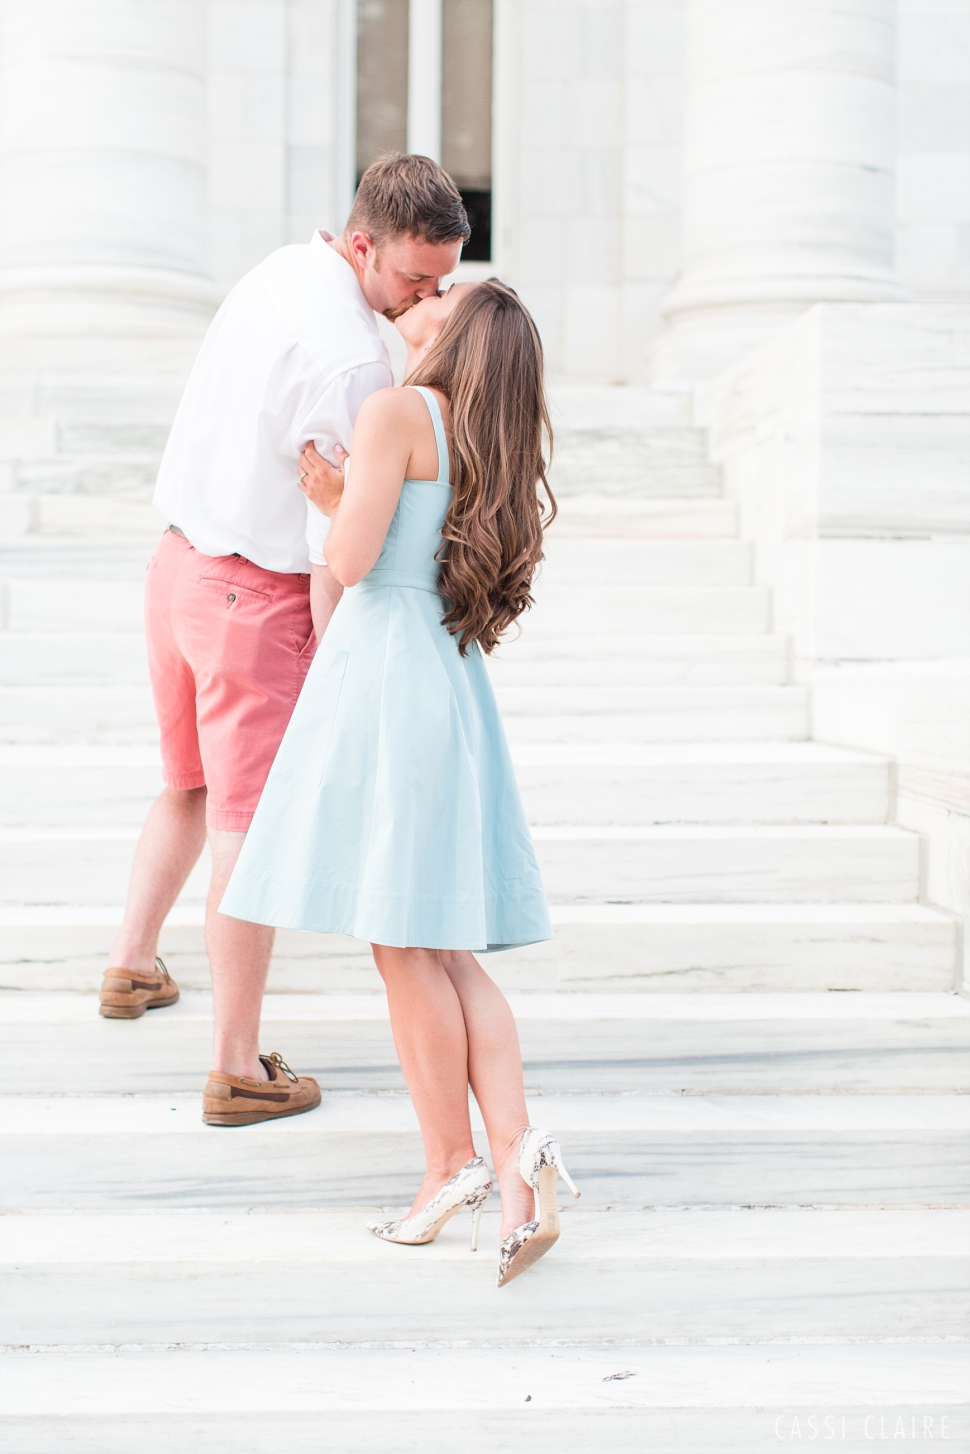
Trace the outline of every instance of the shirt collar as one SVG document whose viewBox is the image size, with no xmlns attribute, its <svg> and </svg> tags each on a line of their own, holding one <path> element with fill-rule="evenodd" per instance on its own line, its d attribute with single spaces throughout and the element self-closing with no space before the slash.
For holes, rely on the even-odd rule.
<svg viewBox="0 0 970 1454">
<path fill-rule="evenodd" d="M 370 319 L 374 317 L 373 311 L 367 301 L 352 267 L 331 245 L 333 239 L 332 235 L 321 230 L 316 230 L 309 241 L 310 255 L 327 274 L 331 281 L 342 288 L 365 312 Z"/>
</svg>

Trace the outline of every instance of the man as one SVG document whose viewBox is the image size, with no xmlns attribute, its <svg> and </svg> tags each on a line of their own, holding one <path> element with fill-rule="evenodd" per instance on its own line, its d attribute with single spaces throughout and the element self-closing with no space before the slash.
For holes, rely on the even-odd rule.
<svg viewBox="0 0 970 1454">
<path fill-rule="evenodd" d="M 151 809 L 136 852 L 123 925 L 113 945 L 101 993 L 102 1015 L 129 1019 L 176 1001 L 179 992 L 157 955 L 158 933 L 208 838 L 213 861 L 205 930 L 213 982 L 216 1059 L 202 1103 L 209 1124 L 235 1125 L 298 1113 L 320 1103 L 316 1080 L 294 1076 L 278 1055 L 260 1057 L 257 1034 L 274 930 L 220 915 L 218 907 L 314 652 L 342 591 L 325 566 L 310 565 L 306 538 L 319 539 L 320 516 L 311 522 L 297 479 L 299 454 L 308 440 L 333 459 L 338 445 L 349 447 L 357 412 L 366 396 L 394 382 L 373 309 L 391 319 L 439 289 L 440 279 L 454 270 L 470 230 L 457 188 L 438 165 L 424 157 L 395 155 L 379 159 L 364 173 L 347 226 L 339 239 L 317 232 L 308 244 L 282 248 L 244 277 L 222 305 L 208 332 L 178 410 L 160 469 L 154 504 L 171 523 L 150 563 L 146 592 L 147 645 L 166 787 Z"/>
</svg>

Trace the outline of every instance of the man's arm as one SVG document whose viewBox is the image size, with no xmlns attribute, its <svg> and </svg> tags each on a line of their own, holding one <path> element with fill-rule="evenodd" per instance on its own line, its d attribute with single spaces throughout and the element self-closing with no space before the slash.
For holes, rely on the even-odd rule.
<svg viewBox="0 0 970 1454">
<path fill-rule="evenodd" d="M 297 426 L 294 443 L 297 456 L 311 440 L 319 454 L 339 469 L 343 459 L 336 453 L 336 445 L 349 449 L 358 413 L 365 399 L 378 390 L 388 387 L 392 382 L 390 370 L 386 363 L 374 361 L 352 367 L 332 381 Z M 312 564 L 324 565 L 323 544 L 329 529 L 329 522 L 309 500 L 307 506 L 307 540 Z"/>
<path fill-rule="evenodd" d="M 312 622 L 317 641 L 321 640 L 333 614 L 343 594 L 343 588 L 336 579 L 328 566 L 311 563 L 310 602 Z"/>
</svg>

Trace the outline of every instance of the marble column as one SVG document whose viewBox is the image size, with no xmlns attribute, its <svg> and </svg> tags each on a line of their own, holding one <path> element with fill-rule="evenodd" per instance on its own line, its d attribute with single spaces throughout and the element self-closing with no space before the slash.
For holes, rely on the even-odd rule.
<svg viewBox="0 0 970 1454">
<path fill-rule="evenodd" d="M 442 0 L 410 0 L 409 11 L 407 140 L 408 152 L 425 155 L 441 162 Z"/>
<path fill-rule="evenodd" d="M 179 373 L 186 367 L 217 301 L 206 273 L 205 200 L 206 166 L 205 3 L 199 0 L 6 0 L 3 17 L 0 134 L 2 177 L 2 246 L 0 250 L 0 316 L 8 367 L 18 381 L 54 372 L 74 376 Z"/>
<path fill-rule="evenodd" d="M 657 380 L 709 377 L 817 301 L 901 301 L 905 296 L 893 276 L 895 131 L 895 0 L 689 0 L 683 268 L 665 300 L 667 327 L 652 364 Z"/>
</svg>

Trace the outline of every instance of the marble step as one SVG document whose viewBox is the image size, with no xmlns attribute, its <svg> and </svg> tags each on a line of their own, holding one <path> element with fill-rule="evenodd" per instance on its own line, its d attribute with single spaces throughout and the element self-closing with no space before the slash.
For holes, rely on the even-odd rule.
<svg viewBox="0 0 970 1454">
<path fill-rule="evenodd" d="M 965 1157 L 968 1109 L 966 1094 L 637 1095 L 627 1088 L 620 1094 L 529 1095 L 529 1119 L 555 1131 L 586 1208 L 710 1206 L 945 1208 L 970 1205 L 970 1178 Z M 201 1119 L 201 1092 L 209 1062 L 207 1054 L 194 1068 L 192 1092 L 139 1092 L 137 1074 L 117 1073 L 112 1094 L 6 1095 L 0 1117 L 0 1142 L 6 1171 L 1 1204 L 8 1211 L 93 1211 L 182 1208 L 219 1210 L 407 1207 L 419 1182 L 423 1159 L 420 1133 L 407 1094 L 325 1094 L 318 1109 L 280 1121 L 238 1128 L 205 1127 Z M 474 1138 L 485 1149 L 485 1135 L 475 1117 Z"/>
<path fill-rule="evenodd" d="M 656 427 L 690 426 L 693 419 L 693 399 L 689 388 L 660 389 L 641 385 L 627 385 L 623 386 L 569 383 L 551 380 L 547 384 L 547 395 L 554 430 L 567 427 L 576 430 L 590 430 L 610 428 L 626 428 L 644 430 Z"/>
<path fill-rule="evenodd" d="M 610 586 L 660 586 L 740 587 L 752 584 L 752 546 L 738 540 L 653 540 L 634 537 L 626 538 L 559 539 L 554 526 L 544 542 L 545 560 L 541 563 L 533 592 L 539 599 L 552 587 L 585 593 L 588 588 Z"/>
<path fill-rule="evenodd" d="M 565 496 L 592 488 L 623 496 L 716 496 L 720 490 L 718 469 L 708 461 L 706 431 L 686 424 L 600 423 L 593 427 L 577 427 L 570 417 L 558 427 L 551 476 L 553 489 Z M 17 460 L 18 488 L 53 493 L 106 494 L 151 492 L 168 429 L 161 425 L 93 423 L 89 425 L 61 424 L 45 450 L 36 448 Z"/>
<path fill-rule="evenodd" d="M 740 524 L 737 500 L 714 497 L 700 499 L 678 498 L 622 497 L 587 491 L 580 494 L 565 495 L 558 500 L 558 514 L 546 537 L 549 543 L 565 539 L 724 539 L 737 537 Z"/>
<path fill-rule="evenodd" d="M 604 687 L 593 690 L 582 685 L 498 687 L 496 694 L 510 743 L 651 743 L 780 740 L 803 741 L 809 734 L 807 689 L 794 686 L 686 687 Z"/>
<path fill-rule="evenodd" d="M 499 1212 L 486 1207 L 477 1255 L 468 1252 L 468 1214 L 458 1214 L 426 1248 L 406 1248 L 382 1242 L 367 1231 L 361 1211 L 255 1212 L 159 1211 L 27 1214 L 5 1218 L 1 1260 L 5 1284 L 0 1346 L 186 1343 L 233 1343 L 251 1307 L 276 1302 L 273 1335 L 277 1343 L 539 1342 L 581 1310 L 583 1337 L 606 1341 L 622 1326 L 625 1340 L 708 1342 L 712 1339 L 959 1338 L 970 1285 L 970 1212 L 961 1210 L 775 1209 L 656 1211 L 563 1211 L 561 1240 L 529 1282 L 495 1290 Z"/>
<path fill-rule="evenodd" d="M 526 636 L 610 633 L 712 635 L 759 634 L 770 630 L 770 592 L 764 586 L 644 585 L 583 585 L 581 590 L 569 582 L 541 586 L 536 605 L 522 624 Z M 6 629 L 14 631 L 103 630 L 140 632 L 143 628 L 143 577 L 132 580 L 74 580 L 12 577 L 4 583 Z"/>
<path fill-rule="evenodd" d="M 139 532 L 125 533 L 116 529 L 100 534 L 96 541 L 67 537 L 53 539 L 36 534 L 26 535 L 14 541 L 0 541 L 0 596 L 6 609 L 9 594 L 8 587 L 19 581 L 72 583 L 76 588 L 83 582 L 113 581 L 143 585 L 147 568 L 161 532 L 161 523 L 156 516 L 151 536 Z M 113 508 L 123 513 L 124 501 L 114 501 Z M 87 504 L 99 504 L 95 497 L 88 497 Z M 82 496 L 76 503 L 85 503 Z"/>
<path fill-rule="evenodd" d="M 509 640 L 487 663 L 495 685 L 576 684 L 607 686 L 782 684 L 788 679 L 788 638 L 768 635 L 720 637 L 610 635 Z M 0 679 L 7 685 L 94 683 L 122 685 L 148 682 L 143 638 L 134 632 L 86 631 L 0 631 Z"/>
<path fill-rule="evenodd" d="M 114 687 L 148 686 L 149 676 L 144 637 L 138 632 L 84 631 L 0 631 L 0 680 L 6 688 L 25 686 L 82 687 L 105 686 Z"/>
<path fill-rule="evenodd" d="M 706 430 L 687 426 L 654 426 L 646 430 L 642 425 L 614 423 L 578 428 L 568 419 L 556 429 L 556 444 L 550 477 L 553 490 L 563 498 L 592 490 L 610 495 L 639 498 L 654 496 L 706 497 L 720 495 L 719 469 L 708 461 Z"/>
<path fill-rule="evenodd" d="M 708 1004 L 715 991 L 749 992 L 850 991 L 944 991 L 952 989 L 957 971 L 957 924 L 951 916 L 920 904 L 811 904 L 553 905 L 554 941 L 492 956 L 485 961 L 489 972 L 506 991 L 623 992 L 704 991 L 699 999 Z M 103 906 L 42 906 L 1 908 L 0 984 L 12 989 L 97 992 L 122 912 L 121 904 Z M 369 946 L 352 938 L 278 930 L 270 984 L 278 992 L 371 992 L 379 988 Z M 202 906 L 177 906 L 163 930 L 160 949 L 182 989 L 209 989 L 210 978 L 202 931 Z"/>
<path fill-rule="evenodd" d="M 544 1098 L 534 1114 L 579 1129 L 661 1133 L 793 1129 L 802 1115 L 805 1130 L 915 1130 L 927 1116 L 930 1129 L 960 1129 L 932 1120 L 941 1114 L 970 1117 L 970 1100 L 960 1099 L 969 1084 L 970 1004 L 957 995 L 594 994 L 515 994 L 509 999 L 519 1027 L 527 1088 Z M 103 1021 L 95 995 L 4 994 L 0 999 L 3 1046 L 0 1083 L 11 1100 L 7 1125 L 36 1135 L 48 1124 L 62 1134 L 86 1127 L 83 1096 L 194 1092 L 211 1063 L 212 995 L 188 992 L 176 1005 L 135 1022 Z M 359 995 L 269 995 L 263 1006 L 262 1040 L 303 1073 L 315 1075 L 332 1101 L 342 1134 L 358 1125 L 352 1116 L 370 1114 L 358 1096 L 404 1091 L 382 992 Z M 17 1121 L 32 1085 L 30 1066 L 43 1062 L 45 1096 L 80 1096 L 75 1122 L 64 1121 L 68 1108 Z M 377 1129 L 414 1130 L 406 1098 L 380 1122 Z M 331 1114 L 300 1126 L 338 1126 Z M 770 1118 L 785 1113 L 784 1127 Z"/>
<path fill-rule="evenodd" d="M 599 586 L 658 586 L 745 587 L 751 583 L 751 545 L 737 540 L 627 537 L 559 538 L 555 528 L 546 539 L 544 560 L 536 578 L 537 593 L 555 584 L 581 590 Z M 132 582 L 138 582 L 141 574 L 136 567 L 132 572 Z"/>
<path fill-rule="evenodd" d="M 516 770 L 530 822 L 537 825 L 613 823 L 633 826 L 662 823 L 885 822 L 889 812 L 889 765 L 884 759 L 809 742 L 663 744 L 659 745 L 597 744 L 570 746 L 540 743 L 515 747 Z"/>
<path fill-rule="evenodd" d="M 544 636 L 570 636 L 583 633 L 684 634 L 734 635 L 767 632 L 771 629 L 770 591 L 764 586 L 742 586 L 734 587 L 621 585 L 587 586 L 549 583 L 537 588 L 536 604 L 522 621 L 522 634 L 526 639 Z"/>
<path fill-rule="evenodd" d="M 80 631 L 143 632 L 144 571 L 131 578 L 94 579 L 72 572 L 66 579 L 63 575 L 8 577 L 3 584 L 4 610 L 4 629 L 11 631 Z"/>
<path fill-rule="evenodd" d="M 136 447 L 126 450 L 64 452 L 45 458 L 36 456 L 17 463 L 18 491 L 31 493 L 37 496 L 92 495 L 149 497 L 154 487 L 161 460 L 161 449 L 140 449 Z"/>
<path fill-rule="evenodd" d="M 518 638 L 502 645 L 488 661 L 489 674 L 497 687 L 550 685 L 619 686 L 701 686 L 780 685 L 789 681 L 789 638 L 768 634 L 749 636 L 632 636 L 619 633 L 607 636 L 589 636 Z M 17 636 L 0 637 L 0 652 L 6 645 L 11 651 L 11 666 L 21 660 L 13 655 Z"/>
<path fill-rule="evenodd" d="M 497 695 L 511 743 L 635 742 L 804 740 L 808 735 L 807 694 L 805 688 L 784 686 L 615 688 L 593 692 L 587 687 L 499 688 Z M 84 686 L 22 686 L 6 688 L 0 707 L 0 739 L 14 743 L 149 743 L 158 739 L 151 690 L 147 687 Z"/>
<path fill-rule="evenodd" d="M 529 821 L 536 824 L 573 823 L 750 822 L 884 822 L 889 812 L 889 763 L 876 756 L 815 743 L 762 743 L 632 746 L 628 744 L 575 746 L 556 744 L 517 745 L 513 755 Z M 16 746 L 0 747 L 0 768 L 4 783 L 2 818 L 4 826 L 85 825 L 96 821 L 102 826 L 140 826 L 152 800 L 162 789 L 160 757 L 152 748 Z"/>
<path fill-rule="evenodd" d="M 158 731 L 150 688 L 146 685 L 139 687 L 81 686 L 7 687 L 0 697 L 0 743 L 59 743 L 72 744 L 97 743 L 126 745 L 158 743 Z"/>
<path fill-rule="evenodd" d="M 912 832 L 885 825 L 706 826 L 677 824 L 642 827 L 536 826 L 533 837 L 546 891 L 552 902 L 594 901 L 615 902 L 894 902 L 916 900 L 919 889 L 919 837 Z M 105 904 L 123 902 L 138 834 L 136 828 L 8 828 L 0 832 L 3 902 L 10 905 Z M 204 901 L 208 872 L 204 857 L 192 872 L 181 900 L 188 903 Z"/>
<path fill-rule="evenodd" d="M 789 648 L 786 636 L 759 635 L 731 637 L 689 637 L 679 636 L 543 638 L 511 641 L 488 661 L 490 676 L 497 687 L 570 686 L 635 687 L 781 685 L 788 681 Z M 0 631 L 0 680 L 5 686 L 146 685 L 149 679 L 143 638 L 134 632 L 85 631 Z"/>
<path fill-rule="evenodd" d="M 134 543 L 150 552 L 166 522 L 153 510 L 146 491 L 141 497 L 36 493 L 0 494 L 0 532 L 9 551 L 8 559 L 19 561 L 27 551 L 35 557 L 82 547 L 88 557 L 102 555 L 107 542 Z M 736 501 L 717 497 L 694 498 L 628 497 L 586 491 L 559 499 L 559 512 L 547 540 L 602 537 L 653 539 L 731 539 L 738 535 L 738 509 Z"/>
<path fill-rule="evenodd" d="M 913 1436 L 914 1448 L 936 1439 L 964 1452 L 968 1425 L 965 1346 L 909 1340 L 875 1346 L 841 1340 L 822 1345 L 675 1346 L 570 1339 L 571 1346 L 442 1348 L 409 1342 L 402 1348 L 348 1348 L 330 1345 L 211 1347 L 51 1348 L 10 1353 L 3 1410 L 8 1446 L 19 1454 L 132 1454 L 165 1454 L 187 1446 L 197 1454 L 229 1454 L 243 1448 L 255 1454 L 376 1454 L 412 1450 L 433 1454 L 492 1454 L 527 1447 L 531 1454 L 672 1454 L 759 1454 L 790 1438 L 828 1438 L 864 1448 L 868 1439 Z M 577 1322 L 574 1314 L 549 1330 L 569 1337 Z M 271 1323 L 272 1303 L 259 1308 L 262 1323 Z"/>
<path fill-rule="evenodd" d="M 642 828 L 536 827 L 533 835 L 547 893 L 556 902 L 587 900 L 646 902 L 787 902 L 791 901 L 880 902 L 916 899 L 919 885 L 919 836 L 887 825 L 759 827 L 662 825 Z"/>
</svg>

